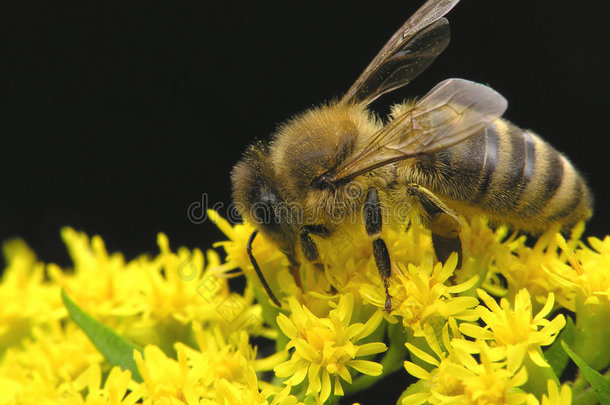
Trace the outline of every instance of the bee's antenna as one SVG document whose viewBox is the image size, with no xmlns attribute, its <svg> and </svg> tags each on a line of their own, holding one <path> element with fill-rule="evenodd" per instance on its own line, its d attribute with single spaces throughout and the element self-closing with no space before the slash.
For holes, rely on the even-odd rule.
<svg viewBox="0 0 610 405">
<path fill-rule="evenodd" d="M 252 253 L 252 244 L 255 238 L 258 233 L 258 230 L 254 230 L 249 238 L 247 245 L 247 252 L 251 262 L 265 290 L 268 295 L 276 306 L 281 307 L 279 300 L 275 296 L 263 275 L 261 270 L 257 262 Z"/>
</svg>

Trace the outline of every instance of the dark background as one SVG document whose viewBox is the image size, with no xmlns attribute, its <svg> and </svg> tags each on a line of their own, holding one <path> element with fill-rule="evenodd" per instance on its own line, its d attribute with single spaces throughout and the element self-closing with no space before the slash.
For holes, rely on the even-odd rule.
<svg viewBox="0 0 610 405">
<path fill-rule="evenodd" d="M 230 201 L 230 171 L 246 145 L 256 137 L 266 138 L 279 122 L 311 106 L 341 96 L 396 29 L 423 2 L 419 1 L 382 1 L 300 2 L 294 6 L 281 2 L 129 1 L 82 2 L 9 0 L 0 5 L 0 97 L 4 98 L 0 123 L 0 240 L 20 235 L 35 249 L 41 260 L 70 265 L 58 230 L 66 225 L 103 237 L 110 251 L 123 251 L 129 259 L 143 252 L 156 253 L 156 233 L 166 231 L 173 246 L 206 247 L 223 236 L 203 216 L 201 205 L 217 206 L 224 214 Z M 596 198 L 596 213 L 588 228 L 588 234 L 602 236 L 610 232 L 606 184 L 608 153 L 607 148 L 608 84 L 610 37 L 601 2 L 492 1 L 468 0 L 459 4 L 448 16 L 452 24 L 452 43 L 433 65 L 409 86 L 375 102 L 372 107 L 385 114 L 390 103 L 426 92 L 445 77 L 461 77 L 491 85 L 510 101 L 505 117 L 522 127 L 533 129 L 566 154 L 588 179 Z"/>
<path fill-rule="evenodd" d="M 251 2 L 154 2 L 38 2 L 15 0 L 1 3 L 1 96 L 7 103 L 1 110 L 0 152 L 1 156 L 0 241 L 19 234 L 34 248 L 42 260 L 69 264 L 58 230 L 65 225 L 103 236 L 110 250 L 122 250 L 129 258 L 146 251 L 156 252 L 156 233 L 166 231 L 173 246 L 206 247 L 222 236 L 204 217 L 201 205 L 219 204 L 223 213 L 230 202 L 229 172 L 246 145 L 256 137 L 267 138 L 277 123 L 313 105 L 342 95 L 390 36 L 422 1 L 353 2 L 303 2 L 291 6 L 279 1 Z M 459 4 L 448 14 L 452 24 L 452 43 L 433 65 L 409 86 L 377 101 L 373 107 L 384 114 L 391 102 L 422 94 L 447 77 L 462 77 L 491 85 L 510 101 L 506 117 L 522 127 L 535 130 L 571 158 L 587 177 L 597 197 L 595 215 L 587 231 L 593 235 L 610 233 L 606 188 L 608 85 L 610 38 L 599 2 L 550 3 L 542 1 L 491 2 L 484 0 L 468 0 Z M 193 203 L 195 224 L 186 212 Z"/>
</svg>

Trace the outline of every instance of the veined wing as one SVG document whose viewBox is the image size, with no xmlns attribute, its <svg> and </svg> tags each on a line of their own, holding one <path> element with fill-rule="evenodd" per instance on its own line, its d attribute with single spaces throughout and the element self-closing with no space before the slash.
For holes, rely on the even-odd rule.
<svg viewBox="0 0 610 405">
<path fill-rule="evenodd" d="M 342 103 L 368 104 L 380 96 L 395 89 L 407 84 L 427 68 L 448 45 L 450 37 L 449 24 L 447 20 L 442 17 L 456 5 L 459 0 L 429 0 L 408 19 L 390 39 L 367 67 L 341 100 Z"/>
<path fill-rule="evenodd" d="M 494 90 L 484 85 L 462 79 L 448 79 L 438 84 L 424 97 L 417 102 L 413 108 L 396 117 L 371 137 L 370 141 L 361 150 L 337 168 L 332 179 L 333 182 L 343 182 L 348 181 L 359 175 L 390 163 L 433 152 L 452 146 L 480 132 L 503 114 L 507 107 L 507 100 Z"/>
</svg>

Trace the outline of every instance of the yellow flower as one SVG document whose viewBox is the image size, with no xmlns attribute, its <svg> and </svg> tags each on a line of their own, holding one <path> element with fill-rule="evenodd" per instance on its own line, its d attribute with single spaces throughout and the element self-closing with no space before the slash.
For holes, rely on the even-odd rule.
<svg viewBox="0 0 610 405">
<path fill-rule="evenodd" d="M 194 323 L 194 333 L 199 349 L 190 348 L 181 343 L 175 344 L 177 359 L 170 358 L 156 346 L 146 346 L 143 357 L 139 352 L 134 353 L 136 361 L 146 389 L 143 394 L 145 401 L 192 404 L 207 403 L 235 404 L 233 403 L 256 404 L 266 403 L 268 398 L 273 397 L 271 404 L 296 404 L 296 398 L 289 395 L 289 391 L 282 391 L 269 387 L 261 390 L 256 375 L 256 371 L 267 369 L 281 361 L 284 357 L 255 360 L 255 350 L 248 342 L 248 336 L 244 331 L 230 335 L 228 340 L 222 334 L 220 328 L 211 329 L 202 329 L 199 324 Z"/>
<path fill-rule="evenodd" d="M 561 282 L 561 278 L 574 274 L 574 270 L 568 262 L 566 255 L 561 253 L 558 248 L 557 237 L 561 237 L 556 227 L 550 229 L 537 238 L 533 247 L 525 245 L 525 237 L 521 237 L 512 243 L 511 253 L 496 260 L 495 265 L 497 270 L 506 280 L 508 287 L 505 296 L 512 297 L 516 295 L 518 291 L 524 288 L 528 290 L 531 296 L 538 302 L 544 301 L 550 291 L 554 293 L 558 303 L 562 306 L 573 310 L 573 289 Z M 578 244 L 578 240 L 584 229 L 584 225 L 580 224 L 573 231 L 568 244 L 573 247 Z"/>
<path fill-rule="evenodd" d="M 435 367 L 431 371 L 411 361 L 404 361 L 404 368 L 412 375 L 420 380 L 419 386 L 416 393 L 410 393 L 403 398 L 402 404 L 417 404 L 426 402 L 435 403 L 433 398 L 443 398 L 447 397 L 454 398 L 463 398 L 464 391 L 460 381 L 451 372 L 448 368 L 448 364 L 459 363 L 459 353 L 455 353 L 461 348 L 453 349 L 449 335 L 449 327 L 450 325 L 454 336 L 459 336 L 459 331 L 456 323 L 454 319 L 450 319 L 448 323 L 444 325 L 442 332 L 442 346 L 438 341 L 437 336 L 433 333 L 427 333 L 425 336 L 427 344 L 433 354 L 427 352 L 412 343 L 406 342 L 405 345 L 412 355 L 419 359 L 420 364 L 423 362 Z"/>
<path fill-rule="evenodd" d="M 141 298 L 142 286 L 145 280 L 147 268 L 133 263 L 129 266 L 125 261 L 123 255 L 119 253 L 109 254 L 106 250 L 103 240 L 98 236 L 90 238 L 85 234 L 68 227 L 62 229 L 61 235 L 67 247 L 74 265 L 73 271 L 64 271 L 58 266 L 53 264 L 49 265 L 50 276 L 54 283 L 62 287 L 89 313 L 99 319 L 135 316 L 145 308 Z"/>
<path fill-rule="evenodd" d="M 153 328 L 160 339 L 148 338 L 148 343 L 162 341 L 163 336 L 170 335 L 173 339 L 186 340 L 190 333 L 190 323 L 194 321 L 209 325 L 212 329 L 218 324 L 228 335 L 231 331 L 246 329 L 252 332 L 262 333 L 260 306 L 254 304 L 254 297 L 250 289 L 246 289 L 244 295 L 229 292 L 228 280 L 215 270 L 222 265 L 219 256 L 213 249 L 207 252 L 207 264 L 200 249 L 189 250 L 181 247 L 174 253 L 170 248 L 168 238 L 163 234 L 159 234 L 158 241 L 160 252 L 146 272 L 146 279 L 142 287 L 142 301 L 146 304 L 141 316 L 141 321 L 133 327 L 144 330 Z M 170 347 L 173 341 L 165 345 Z M 142 268 L 146 264 L 144 259 Z"/>
<path fill-rule="evenodd" d="M 14 240 L 4 244 L 3 249 L 6 260 L 7 266 L 2 275 L 0 286 L 0 355 L 10 346 L 17 344 L 25 337 L 30 335 L 32 328 L 47 322 L 52 322 L 64 316 L 65 312 L 59 296 L 59 288 L 45 281 L 44 264 L 36 261 L 36 256 L 22 240 Z"/>
<path fill-rule="evenodd" d="M 69 383 L 75 379 L 85 370 L 91 366 L 103 363 L 103 358 L 83 332 L 70 322 L 65 326 L 59 321 L 53 321 L 33 328 L 31 338 L 27 338 L 19 345 L 9 348 L 4 355 L 0 363 L 0 404 L 25 402 L 35 404 L 42 403 L 46 400 L 54 401 L 60 398 L 69 396 L 80 395 Z"/>
<path fill-rule="evenodd" d="M 192 320 L 203 321 L 218 319 L 217 313 L 213 309 L 218 302 L 229 295 L 227 280 L 221 279 L 207 280 L 203 253 L 198 249 L 190 250 L 180 247 L 176 253 L 171 251 L 167 236 L 159 233 L 158 240 L 160 253 L 152 262 L 148 263 L 143 259 L 140 263 L 144 269 L 149 265 L 145 274 L 147 279 L 142 288 L 142 301 L 146 304 L 143 313 L 144 318 L 149 317 L 157 321 L 167 322 L 173 320 L 185 325 Z M 208 267 L 219 265 L 218 255 L 214 252 L 210 252 L 207 257 L 209 262 Z M 212 289 L 208 290 L 206 283 L 214 284 Z"/>
<path fill-rule="evenodd" d="M 291 387 L 287 386 L 279 392 L 272 388 L 267 388 L 260 391 L 258 387 L 259 383 L 253 368 L 242 361 L 243 372 L 245 379 L 245 383 L 236 383 L 222 378 L 214 381 L 214 387 L 216 391 L 214 400 L 203 400 L 201 404 L 215 404 L 232 405 L 236 404 L 245 405 L 259 405 L 263 404 L 276 405 L 294 405 L 301 404 L 296 397 L 290 394 Z M 274 398 L 269 402 L 270 397 Z"/>
<path fill-rule="evenodd" d="M 306 396 L 319 404 L 372 382 L 401 366 L 420 381 L 408 386 L 400 401 L 405 404 L 488 404 L 567 405 L 573 397 L 569 382 L 559 383 L 546 362 L 541 348 L 552 343 L 566 323 L 563 315 L 549 316 L 555 305 L 573 310 L 576 321 L 571 346 L 590 366 L 603 371 L 610 362 L 610 246 L 610 237 L 579 242 L 582 226 L 567 241 L 552 229 L 539 237 L 533 248 L 525 245 L 525 238 L 502 227 L 493 231 L 481 217 L 463 228 L 463 265 L 456 270 L 456 254 L 444 263 L 436 263 L 429 231 L 415 221 L 408 228 L 384 227 L 383 233 L 393 265 L 390 286 L 394 311 L 388 315 L 382 310 L 385 294 L 372 253 L 371 242 L 360 223 L 337 231 L 332 240 L 314 236 L 324 268 L 304 261 L 299 268 L 303 287 L 297 286 L 288 259 L 262 234 L 253 243 L 253 252 L 273 291 L 283 302 L 282 311 L 268 305 L 245 248 L 254 228 L 248 224 L 231 225 L 210 210 L 209 214 L 230 240 L 218 243 L 228 253 L 223 261 L 216 251 L 180 248 L 172 250 L 166 235 L 158 235 L 159 254 L 126 261 L 121 253 L 108 253 L 102 240 L 67 228 L 61 231 L 74 263 L 73 270 L 40 263 L 21 240 L 4 244 L 7 265 L 0 287 L 0 404 L 24 403 L 113 404 L 188 404 L 295 405 Z M 134 353 L 142 383 L 132 380 L 130 372 L 110 365 L 66 313 L 59 296 L 62 286 L 89 315 L 145 349 Z M 249 278 L 243 293 L 232 292 L 226 279 L 242 272 Z M 265 354 L 273 346 L 286 349 L 260 357 L 258 343 Z M 585 384 L 572 386 L 577 399 Z M 404 362 L 405 345 L 412 358 Z M 546 392 L 540 392 L 540 382 L 547 382 Z M 503 297 L 498 304 L 488 293 Z M 374 356 L 386 351 L 381 361 Z M 479 299 L 472 297 L 477 286 Z"/>
<path fill-rule="evenodd" d="M 605 370 L 610 364 L 610 347 L 607 343 L 610 338 L 610 328 L 600 328 L 599 325 L 610 325 L 610 237 L 606 237 L 602 240 L 595 238 L 589 238 L 588 241 L 592 249 L 581 243 L 577 246 L 571 241 L 566 241 L 561 235 L 557 235 L 557 242 L 563 254 L 573 270 L 569 272 L 558 273 L 553 269 L 549 272 L 553 278 L 565 288 L 572 292 L 573 298 L 570 309 L 576 313 L 576 328 L 578 332 L 575 338 L 574 349 L 587 363 L 597 370 Z"/>
<path fill-rule="evenodd" d="M 108 254 L 102 240 L 98 235 L 91 238 L 70 228 L 63 228 L 62 235 L 74 262 L 74 274 L 65 272 L 57 266 L 50 266 L 51 275 L 53 279 L 68 291 L 85 311 L 99 319 L 110 318 L 119 318 L 133 320 L 142 318 L 163 321 L 175 320 L 184 324 L 194 319 L 203 320 L 210 316 L 215 316 L 216 312 L 210 309 L 210 302 L 214 306 L 228 296 L 228 286 L 225 279 L 208 280 L 204 267 L 204 258 L 202 252 L 196 248 L 192 251 L 181 247 L 176 254 L 170 250 L 168 238 L 163 234 L 158 235 L 159 255 L 152 259 L 144 255 L 126 263 L 121 254 Z M 208 255 L 208 267 L 217 266 L 220 262 L 217 254 L 211 251 Z M 213 289 L 207 286 L 213 282 Z"/>
<path fill-rule="evenodd" d="M 484 291 L 479 289 L 477 293 L 486 306 L 478 306 L 476 310 L 481 319 L 487 325 L 483 327 L 467 323 L 460 324 L 460 330 L 463 334 L 477 339 L 494 340 L 498 348 L 502 348 L 504 356 L 508 363 L 508 369 L 514 371 L 520 367 L 526 353 L 535 364 L 541 367 L 549 367 L 541 352 L 541 346 L 551 345 L 560 330 L 564 327 L 566 322 L 563 315 L 558 315 L 551 321 L 545 318 L 550 312 L 554 305 L 554 294 L 550 293 L 544 306 L 537 315 L 532 316 L 532 305 L 529 293 L 526 289 L 520 290 L 515 297 L 514 309 L 511 309 L 508 299 L 502 298 L 499 306 L 495 300 Z"/>
<path fill-rule="evenodd" d="M 292 297 L 288 299 L 291 311 L 290 318 L 283 314 L 278 315 L 277 320 L 278 326 L 289 339 L 286 349 L 295 349 L 290 359 L 274 368 L 276 376 L 281 378 L 290 377 L 283 383 L 291 385 L 298 385 L 307 377 L 307 394 L 311 393 L 323 402 L 329 398 L 332 387 L 331 378 L 334 377 L 334 395 L 343 395 L 340 378 L 351 384 L 352 380 L 349 368 L 368 375 L 376 376 L 382 373 L 382 365 L 375 362 L 357 358 L 382 352 L 387 349 L 384 343 L 378 342 L 365 343 L 360 345 L 355 343 L 368 336 L 376 330 L 383 318 L 381 311 L 377 311 L 365 324 L 359 323 L 350 324 L 354 302 L 353 294 L 342 295 L 336 308 L 331 310 L 327 318 L 319 318 Z"/>
<path fill-rule="evenodd" d="M 113 367 L 102 385 L 102 372 L 99 364 L 92 364 L 89 368 L 82 373 L 75 381 L 69 384 L 74 391 L 68 395 L 63 395 L 63 403 L 68 404 L 100 405 L 104 404 L 131 405 L 141 402 L 143 387 L 131 380 L 131 372 L 127 370 L 122 370 L 118 367 Z M 85 399 L 82 398 L 81 393 L 84 393 Z"/>
<path fill-rule="evenodd" d="M 225 262 L 221 265 L 215 266 L 209 272 L 230 277 L 238 275 L 242 272 L 247 276 L 249 281 L 263 291 L 262 286 L 255 272 L 247 252 L 248 241 L 255 228 L 250 223 L 232 225 L 215 211 L 207 210 L 208 216 L 230 240 L 215 243 L 214 247 L 222 247 L 226 253 Z M 258 263 L 265 278 L 271 289 L 278 299 L 282 299 L 283 295 L 288 295 L 295 291 L 290 288 L 297 285 L 289 275 L 287 258 L 276 247 L 272 242 L 268 241 L 263 234 L 259 234 L 253 243 L 252 248 L 253 254 Z M 283 276 L 283 280 L 289 280 L 288 286 L 277 279 Z M 237 273 L 232 270 L 239 270 Z"/>
<path fill-rule="evenodd" d="M 577 271 L 576 274 L 579 278 L 582 277 L 579 284 L 581 284 L 588 295 L 597 295 L 610 301 L 610 236 L 606 236 L 603 240 L 593 237 L 589 238 L 588 241 L 592 249 L 583 246 L 574 253 L 568 244 L 558 236 L 558 242 L 561 248 L 568 256 L 568 260 Z"/>
<path fill-rule="evenodd" d="M 452 318 L 463 320 L 476 320 L 477 316 L 473 308 L 479 303 L 475 297 L 461 296 L 453 296 L 459 293 L 471 289 L 477 281 L 476 276 L 459 285 L 449 285 L 448 280 L 452 275 L 457 263 L 457 255 L 453 254 L 444 265 L 440 263 L 434 264 L 431 255 L 426 255 L 419 266 L 408 264 L 406 272 L 400 272 L 396 275 L 397 283 L 395 282 L 391 291 L 393 298 L 393 314 L 401 317 L 404 325 L 412 329 L 415 336 L 423 336 L 426 324 Z"/>
<path fill-rule="evenodd" d="M 357 301 L 381 308 L 385 306 L 385 292 L 373 254 L 371 240 L 365 233 L 364 226 L 357 221 L 353 224 L 346 224 L 337 231 L 337 236 L 330 242 L 322 238 L 313 237 L 318 245 L 324 266 L 326 279 L 339 294 L 352 293 Z M 393 264 L 402 266 L 411 263 L 418 266 L 431 260 L 432 248 L 430 233 L 419 223 L 414 222 L 409 225 L 408 232 L 404 227 L 396 228 L 389 226 L 383 230 L 383 237 L 388 247 Z M 393 275 L 390 279 L 390 289 L 395 289 L 395 276 L 400 274 L 400 269 L 393 265 Z M 394 291 L 392 295 L 401 294 Z M 315 270 L 308 275 L 315 274 Z M 324 292 L 319 289 L 315 291 Z"/>
<path fill-rule="evenodd" d="M 414 390 L 403 397 L 402 401 L 403 405 L 413 405 L 426 403 L 447 405 L 452 404 L 475 404 L 479 405 L 496 404 L 523 404 L 527 399 L 529 395 L 519 388 L 527 381 L 527 373 L 524 367 L 517 371 L 508 369 L 505 362 L 499 360 L 498 352 L 482 341 L 474 343 L 479 354 L 478 359 L 470 353 L 472 343 L 459 338 L 450 341 L 446 327 L 443 332 L 444 347 L 448 350 L 448 354 L 440 350 L 440 346 L 436 345 L 435 353 L 437 358 L 411 344 L 406 344 L 411 353 L 420 360 L 435 367 L 430 372 L 413 362 L 405 361 L 405 367 L 409 373 L 420 379 L 423 383 L 417 384 Z"/>
<path fill-rule="evenodd" d="M 508 227 L 501 226 L 494 230 L 489 227 L 487 218 L 483 216 L 475 216 L 471 221 L 463 226 L 460 236 L 463 248 L 462 267 L 456 270 L 452 280 L 457 283 L 464 282 L 474 277 L 478 277 L 478 282 L 485 289 L 498 295 L 504 295 L 506 289 L 498 279 L 499 270 L 498 266 L 512 259 L 512 252 L 523 243 L 525 237 L 515 239 L 515 233 L 507 239 Z"/>
<path fill-rule="evenodd" d="M 553 380 L 549 379 L 547 382 L 547 388 L 548 394 L 543 394 L 541 402 L 541 405 L 568 405 L 572 404 L 572 393 L 569 385 L 565 384 L 561 384 L 561 390 L 558 386 Z"/>
<path fill-rule="evenodd" d="M 157 344 L 166 352 L 172 352 L 173 339 L 187 340 L 190 333 L 190 322 L 197 321 L 214 325 L 219 324 L 228 331 L 247 327 L 251 332 L 268 333 L 261 325 L 260 306 L 253 305 L 254 297 L 249 288 L 244 295 L 230 294 L 226 278 L 220 277 L 216 270 L 221 264 L 218 254 L 210 249 L 207 254 L 207 264 L 202 251 L 180 248 L 174 253 L 170 248 L 168 238 L 163 234 L 158 235 L 159 254 L 153 258 L 143 255 L 127 263 L 121 254 L 108 254 L 101 238 L 97 236 L 91 238 L 70 228 L 63 228 L 62 235 L 74 262 L 74 272 L 67 272 L 55 265 L 50 265 L 49 270 L 53 281 L 66 289 L 86 312 L 137 344 Z M 60 306 L 62 317 L 66 311 Z"/>
<path fill-rule="evenodd" d="M 177 343 L 176 348 L 178 360 L 167 357 L 157 346 L 145 346 L 143 356 L 137 350 L 134 355 L 145 389 L 143 399 L 161 403 L 183 403 L 194 404 L 203 396 L 207 394 L 208 386 L 199 382 L 201 375 L 208 365 L 201 365 L 197 367 L 190 367 L 185 352 L 185 346 Z"/>
<path fill-rule="evenodd" d="M 461 366 L 451 364 L 449 368 L 462 383 L 464 387 L 464 393 L 469 403 L 476 404 L 522 404 L 527 398 L 527 394 L 518 388 L 527 381 L 527 373 L 524 367 L 517 371 L 513 371 L 502 362 L 493 362 L 494 355 L 490 347 L 480 341 L 478 343 L 479 353 L 479 362 L 476 362 L 475 358 L 470 355 L 464 355 Z"/>
</svg>

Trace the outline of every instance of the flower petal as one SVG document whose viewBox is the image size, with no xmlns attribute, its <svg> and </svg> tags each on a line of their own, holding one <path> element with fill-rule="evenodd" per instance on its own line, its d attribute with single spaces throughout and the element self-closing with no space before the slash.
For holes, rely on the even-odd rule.
<svg viewBox="0 0 610 405">
<path fill-rule="evenodd" d="M 425 362 L 438 367 L 440 365 L 439 361 L 429 354 L 420 349 L 412 344 L 406 341 L 405 345 L 410 352 L 417 357 Z"/>
<path fill-rule="evenodd" d="M 288 380 L 284 383 L 288 383 L 291 385 L 297 385 L 301 383 L 305 378 L 307 374 L 308 370 L 308 369 L 307 365 L 303 365 L 303 366 L 297 369 L 289 380 Z"/>
<path fill-rule="evenodd" d="M 321 381 L 319 373 L 321 367 L 317 364 L 310 364 L 308 372 L 308 382 L 309 380 L 308 392 L 316 394 L 320 393 L 321 387 Z"/>
<path fill-rule="evenodd" d="M 421 380 L 430 380 L 431 377 L 429 372 L 428 372 L 424 369 L 418 365 L 409 361 L 404 361 L 404 366 L 407 372 L 413 376 Z"/>
<path fill-rule="evenodd" d="M 417 393 L 411 394 L 404 397 L 403 397 L 402 401 L 402 405 L 419 405 L 424 403 L 427 402 L 431 395 L 429 392 L 419 392 Z"/>
<path fill-rule="evenodd" d="M 296 339 L 297 337 L 298 331 L 296 327 L 292 321 L 288 317 L 282 313 L 277 316 L 276 321 L 279 327 L 286 336 L 290 339 Z"/>
<path fill-rule="evenodd" d="M 378 310 L 368 319 L 364 326 L 364 329 L 360 332 L 355 340 L 358 340 L 368 336 L 376 330 L 383 319 L 383 314 L 381 310 Z"/>
<path fill-rule="evenodd" d="M 338 368 L 338 373 L 341 378 L 347 382 L 347 383 L 352 384 L 352 378 L 350 373 L 347 367 L 343 366 L 342 366 Z"/>
<path fill-rule="evenodd" d="M 555 300 L 554 297 L 554 293 L 550 292 L 544 306 L 543 307 L 534 318 L 534 323 L 538 323 L 538 322 L 549 314 L 553 308 Z"/>
<path fill-rule="evenodd" d="M 315 351 L 309 343 L 304 340 L 299 338 L 295 340 L 291 341 L 294 345 L 296 352 L 309 362 L 316 362 L 320 355 L 320 353 Z"/>
<path fill-rule="evenodd" d="M 539 351 L 539 349 L 538 349 L 533 348 L 528 351 L 529 356 L 534 363 L 540 367 L 550 367 L 550 366 Z"/>
<path fill-rule="evenodd" d="M 341 396 L 345 395 L 344 394 L 344 391 L 341 384 L 339 376 L 335 376 L 334 383 L 334 395 Z"/>
<path fill-rule="evenodd" d="M 459 325 L 459 331 L 465 335 L 476 339 L 480 339 L 489 340 L 494 339 L 494 333 L 487 329 L 474 324 L 468 323 L 463 323 Z"/>
<path fill-rule="evenodd" d="M 520 344 L 516 345 L 510 345 L 506 346 L 507 368 L 510 372 L 514 373 L 522 364 L 526 352 L 526 348 L 524 344 Z"/>
<path fill-rule="evenodd" d="M 347 326 L 351 318 L 354 305 L 354 297 L 352 293 L 347 293 L 342 295 L 340 299 L 338 304 L 337 311 L 342 323 Z"/>
<path fill-rule="evenodd" d="M 358 360 L 352 360 L 347 363 L 347 365 L 364 374 L 375 376 L 382 374 L 383 366 L 380 364 L 372 361 L 362 360 L 356 359 Z"/>
<path fill-rule="evenodd" d="M 323 403 L 329 398 L 331 391 L 331 382 L 330 377 L 328 372 L 324 370 L 322 373 L 321 389 L 320 391 L 319 398 Z"/>
<path fill-rule="evenodd" d="M 365 356 L 373 354 L 375 354 L 383 352 L 387 350 L 387 346 L 384 343 L 380 342 L 374 342 L 365 344 L 359 346 L 356 355 L 359 356 Z"/>
</svg>

